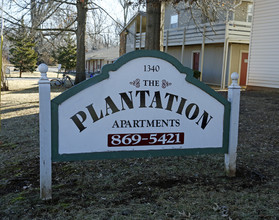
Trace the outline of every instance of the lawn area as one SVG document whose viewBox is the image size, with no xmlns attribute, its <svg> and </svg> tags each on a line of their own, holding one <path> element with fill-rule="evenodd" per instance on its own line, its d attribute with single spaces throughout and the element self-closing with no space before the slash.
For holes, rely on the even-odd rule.
<svg viewBox="0 0 279 220">
<path fill-rule="evenodd" d="M 17 79 L 9 80 L 10 91 L 2 92 L 1 99 L 0 167 L 0 219 L 170 219 L 252 219 L 267 219 L 274 220 L 279 219 L 279 118 L 279 91 L 242 91 L 241 94 L 237 175 L 234 179 L 224 176 L 224 155 L 207 155 L 175 157 L 136 159 L 82 161 L 53 163 L 53 199 L 49 201 L 40 201 L 39 176 L 39 107 L 38 78 L 21 80 Z M 52 88 L 51 98 L 53 98 L 62 92 L 64 88 Z"/>
</svg>

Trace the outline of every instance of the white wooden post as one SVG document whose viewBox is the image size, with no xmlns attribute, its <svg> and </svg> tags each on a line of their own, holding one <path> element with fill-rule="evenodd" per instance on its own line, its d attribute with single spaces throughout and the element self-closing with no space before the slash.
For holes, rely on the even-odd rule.
<svg viewBox="0 0 279 220">
<path fill-rule="evenodd" d="M 203 30 L 203 37 L 202 46 L 201 51 L 202 49 L 201 56 L 201 66 L 200 81 L 202 81 L 204 63 L 204 59 L 205 43 L 205 39 L 206 29 L 206 25 L 204 25 Z"/>
<path fill-rule="evenodd" d="M 226 80 L 227 64 L 228 53 L 229 41 L 229 25 L 227 20 L 226 19 L 225 30 L 224 46 L 223 55 L 223 61 L 222 68 L 221 85 L 221 89 L 224 89 L 225 87 Z M 227 18 L 228 20 L 228 17 Z"/>
<path fill-rule="evenodd" d="M 139 50 L 141 50 L 142 46 L 142 15 L 140 15 L 140 39 L 139 46 Z"/>
<path fill-rule="evenodd" d="M 181 50 L 181 62 L 183 65 L 184 55 L 185 42 L 186 38 L 186 28 L 184 28 L 183 33 L 182 47 Z"/>
<path fill-rule="evenodd" d="M 52 195 L 51 184 L 51 145 L 51 118 L 50 95 L 50 83 L 47 77 L 48 66 L 45 64 L 39 64 L 39 70 L 41 73 L 41 77 L 39 81 L 39 112 L 40 134 L 40 198 L 44 200 L 51 199 Z"/>
<path fill-rule="evenodd" d="M 225 169 L 227 176 L 232 177 L 236 176 L 236 161 L 237 153 L 238 135 L 239 117 L 240 95 L 240 88 L 242 88 L 238 85 L 238 81 L 239 75 L 235 72 L 231 74 L 232 84 L 229 86 L 228 91 L 228 99 L 231 103 L 230 124 L 229 145 L 228 154 L 225 154 Z"/>
<path fill-rule="evenodd" d="M 169 38 L 168 40 L 169 36 L 169 30 L 167 30 L 166 33 L 166 40 L 165 53 L 169 52 L 168 51 L 168 44 Z"/>
</svg>

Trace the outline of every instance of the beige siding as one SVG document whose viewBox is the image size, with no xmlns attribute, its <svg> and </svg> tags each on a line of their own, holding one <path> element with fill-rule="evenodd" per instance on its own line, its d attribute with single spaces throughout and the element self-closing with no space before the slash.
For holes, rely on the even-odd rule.
<svg viewBox="0 0 279 220">
<path fill-rule="evenodd" d="M 247 85 L 252 86 L 259 86 L 264 87 L 279 88 L 279 12 L 279 0 L 255 0 L 254 5 L 254 13 L 252 29 L 250 49 L 250 53 L 248 71 L 248 76 Z"/>
<path fill-rule="evenodd" d="M 205 47 L 204 60 L 203 81 L 204 82 L 211 85 L 220 85 L 221 79 L 222 70 L 223 50 L 223 44 L 216 44 L 212 45 L 206 45 Z M 192 61 L 193 63 L 192 56 L 193 52 L 195 52 L 199 51 L 200 53 L 200 66 L 201 64 L 201 45 L 192 45 L 190 46 L 185 46 L 184 53 L 184 58 L 182 64 L 187 67 L 192 68 Z M 172 47 L 168 47 L 168 54 L 172 55 L 173 56 L 179 60 L 181 60 L 181 46 L 176 46 Z"/>
<path fill-rule="evenodd" d="M 244 44 L 232 44 L 231 46 L 230 57 L 229 70 L 229 74 L 230 74 L 234 72 L 240 73 L 241 63 L 241 53 L 243 52 L 247 52 L 248 54 L 249 46 L 250 45 Z M 231 77 L 229 77 L 229 81 L 228 83 L 230 86 L 231 82 Z M 239 78 L 240 80 L 240 77 Z"/>
</svg>

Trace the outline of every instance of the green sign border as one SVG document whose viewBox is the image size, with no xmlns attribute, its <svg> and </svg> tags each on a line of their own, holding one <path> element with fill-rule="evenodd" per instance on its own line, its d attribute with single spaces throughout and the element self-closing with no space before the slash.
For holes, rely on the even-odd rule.
<svg viewBox="0 0 279 220">
<path fill-rule="evenodd" d="M 67 161 L 84 160 L 107 159 L 134 158 L 149 157 L 172 156 L 193 155 L 206 154 L 221 153 L 223 154 L 228 153 L 229 133 L 230 113 L 231 106 L 229 101 L 228 101 L 221 95 L 202 82 L 193 77 L 193 71 L 189 68 L 183 66 L 177 59 L 170 55 L 159 51 L 142 50 L 138 50 L 126 54 L 121 57 L 114 63 L 103 66 L 101 74 L 85 81 L 67 90 L 55 98 L 51 102 L 51 131 L 52 161 Z M 186 74 L 186 81 L 196 86 L 211 96 L 224 105 L 225 113 L 224 111 L 223 134 L 223 146 L 220 148 L 206 148 L 184 149 L 151 150 L 141 151 L 126 151 L 104 152 L 70 154 L 59 154 L 58 147 L 58 133 L 59 129 L 58 118 L 58 111 L 59 105 L 69 98 L 73 96 L 81 91 L 98 83 L 105 79 L 109 78 L 109 71 L 115 71 L 127 62 L 140 57 L 152 57 L 164 60 L 170 63 L 181 73 Z"/>
</svg>

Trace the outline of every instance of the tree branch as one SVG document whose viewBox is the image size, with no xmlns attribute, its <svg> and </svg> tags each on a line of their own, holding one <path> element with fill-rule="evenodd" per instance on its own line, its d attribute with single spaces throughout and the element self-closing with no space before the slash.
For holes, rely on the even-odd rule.
<svg viewBox="0 0 279 220">
<path fill-rule="evenodd" d="M 75 32 L 77 31 L 73 29 L 63 28 L 36 28 L 37 31 L 60 31 L 64 32 L 63 31 L 71 32 Z"/>
<path fill-rule="evenodd" d="M 91 4 L 95 5 L 101 10 L 105 13 L 117 24 L 123 28 L 124 28 L 124 26 L 113 18 L 106 10 L 99 5 L 91 1 Z"/>
</svg>

